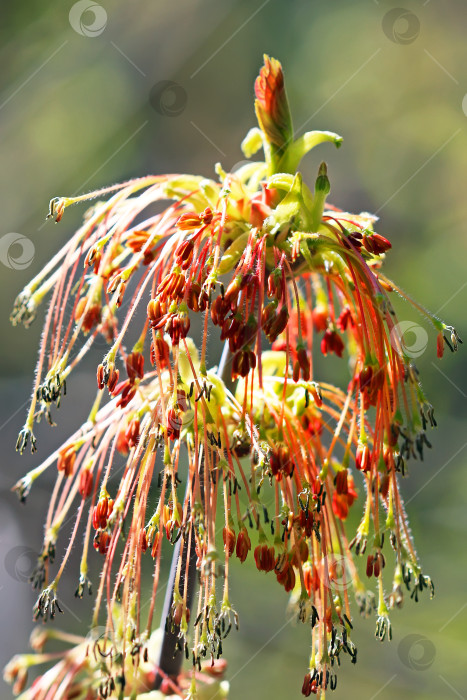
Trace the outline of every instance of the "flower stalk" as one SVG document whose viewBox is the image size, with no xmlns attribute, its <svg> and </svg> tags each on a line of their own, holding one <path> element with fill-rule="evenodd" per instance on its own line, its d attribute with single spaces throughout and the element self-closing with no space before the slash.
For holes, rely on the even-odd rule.
<svg viewBox="0 0 467 700">
<path fill-rule="evenodd" d="M 298 169 L 304 155 L 321 144 L 343 142 L 336 133 L 311 131 L 295 139 L 281 64 L 267 55 L 255 85 L 257 126 L 242 143 L 246 158 L 263 148 L 265 161 L 248 163 L 232 174 L 217 165 L 215 179 L 180 174 L 148 176 L 75 198 L 58 197 L 51 200 L 49 217 L 61 222 L 69 206 L 95 199 L 80 229 L 17 298 L 11 321 L 30 325 L 41 302 L 49 295 L 31 405 L 16 449 L 37 448 L 33 425 L 44 416 L 53 425 L 54 411 L 67 396 L 67 380 L 99 339 L 109 346 L 96 368 L 96 387 L 87 421 L 52 455 L 19 481 L 15 488 L 22 502 L 45 470 L 57 466 L 57 480 L 48 506 L 44 542 L 32 580 L 39 593 L 34 615 L 45 619 L 60 611 L 59 592 L 73 545 L 84 542 L 75 596 L 96 595 L 91 629 L 100 629 L 98 637 L 76 641 L 58 657 L 41 655 L 36 662 L 59 660 L 22 694 L 23 700 L 37 700 L 60 686 L 64 696 L 87 700 L 107 697 L 144 699 L 147 690 L 184 697 L 226 696 L 224 641 L 238 620 L 229 572 L 250 558 L 261 576 L 273 576 L 291 597 L 290 609 L 300 622 L 310 622 L 312 647 L 301 693 L 322 697 L 337 685 L 337 668 L 345 656 L 355 664 L 358 652 L 352 639 L 354 599 L 361 614 L 376 616 L 376 637 L 391 639 L 390 610 L 403 604 L 403 582 L 414 600 L 433 585 L 419 563 L 399 490 L 408 460 L 423 459 L 428 429 L 435 427 L 434 410 L 423 393 L 414 360 L 404 342 L 392 303 L 393 294 L 405 296 L 435 330 L 434 351 L 441 358 L 445 345 L 454 352 L 461 341 L 456 331 L 407 297 L 381 270 L 392 243 L 375 230 L 376 216 L 345 212 L 329 202 L 330 177 L 323 161 L 310 189 Z M 319 369 L 333 356 L 349 369 L 341 387 L 319 380 Z M 14 658 L 5 674 L 19 689 L 25 687 L 31 656 Z M 170 551 L 172 564 L 163 607 L 161 603 L 161 563 Z M 225 345 L 219 367 L 211 366 L 213 334 Z M 356 533 L 349 532 L 348 515 L 357 508 L 364 514 Z M 392 577 L 385 557 L 391 546 L 396 554 Z M 71 538 L 66 542 L 61 529 L 74 516 Z M 152 560 L 152 578 L 143 576 L 143 560 Z M 187 671 L 181 667 L 185 656 L 192 664 Z M 162 607 L 161 628 L 153 628 Z"/>
</svg>

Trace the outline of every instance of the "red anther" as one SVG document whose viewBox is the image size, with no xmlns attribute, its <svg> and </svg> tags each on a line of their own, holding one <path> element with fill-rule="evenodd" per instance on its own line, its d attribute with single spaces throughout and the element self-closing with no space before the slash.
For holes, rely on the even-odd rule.
<svg viewBox="0 0 467 700">
<path fill-rule="evenodd" d="M 232 363 L 232 378 L 234 379 L 240 376 L 242 377 L 246 377 L 251 369 L 254 369 L 256 366 L 256 356 L 254 352 L 250 350 L 241 350 L 235 354 Z"/>
<path fill-rule="evenodd" d="M 165 317 L 167 313 L 167 306 L 166 302 L 161 300 L 160 298 L 156 298 L 149 301 L 147 308 L 147 314 L 149 318 L 153 325 L 159 323 L 161 319 Z"/>
<path fill-rule="evenodd" d="M 127 428 L 125 432 L 125 436 L 127 443 L 129 447 L 133 447 L 137 445 L 139 440 L 140 432 L 140 423 L 139 419 L 135 416 L 129 423 Z"/>
<path fill-rule="evenodd" d="M 367 558 L 366 569 L 366 573 L 367 577 L 371 578 L 373 576 L 374 570 L 374 556 L 370 553 Z"/>
<path fill-rule="evenodd" d="M 236 555 L 242 563 L 246 560 L 248 553 L 251 549 L 251 541 L 248 534 L 246 528 L 242 528 L 239 533 L 237 538 L 236 547 Z"/>
<path fill-rule="evenodd" d="M 313 531 L 314 519 L 313 513 L 310 511 L 306 511 L 300 510 L 299 519 L 299 524 L 303 531 L 306 536 L 310 537 Z"/>
<path fill-rule="evenodd" d="M 129 452 L 129 446 L 128 441 L 126 437 L 126 428 L 122 428 L 119 432 L 117 437 L 116 446 L 117 451 L 121 453 L 122 455 L 127 456 Z"/>
<path fill-rule="evenodd" d="M 309 562 L 306 562 L 303 566 L 303 570 L 305 587 L 310 597 L 314 591 L 315 592 L 320 589 L 320 579 L 318 571 L 316 567 Z"/>
<path fill-rule="evenodd" d="M 359 231 L 355 231 L 350 233 L 345 237 L 343 239 L 343 244 L 346 248 L 351 249 L 353 245 L 354 248 L 360 249 L 362 245 L 363 234 Z"/>
<path fill-rule="evenodd" d="M 93 476 L 90 470 L 85 468 L 81 471 L 80 475 L 79 484 L 79 492 L 82 498 L 85 499 L 91 495 L 93 487 Z"/>
<path fill-rule="evenodd" d="M 234 551 L 236 542 L 236 534 L 232 527 L 228 526 L 223 528 L 223 534 L 224 550 L 228 557 L 231 557 Z"/>
<path fill-rule="evenodd" d="M 389 490 L 390 483 L 390 479 L 388 474 L 384 474 L 380 479 L 379 492 L 381 494 L 383 498 L 387 498 Z"/>
<path fill-rule="evenodd" d="M 281 268 L 277 268 L 271 272 L 268 277 L 267 290 L 267 295 L 270 297 L 275 297 L 279 302 L 283 295 L 283 276 Z"/>
<path fill-rule="evenodd" d="M 279 584 L 283 586 L 286 592 L 292 591 L 295 586 L 296 579 L 294 569 L 292 565 L 288 561 L 281 572 L 276 573 L 276 577 Z"/>
<path fill-rule="evenodd" d="M 394 422 L 390 425 L 390 429 L 388 437 L 388 442 L 391 447 L 395 447 L 397 444 L 399 436 L 400 429 L 398 424 Z"/>
<path fill-rule="evenodd" d="M 169 335 L 174 346 L 179 345 L 180 340 L 186 338 L 189 332 L 190 326 L 190 319 L 187 312 L 179 310 L 176 314 L 171 314 L 168 319 L 164 327 L 164 331 Z"/>
<path fill-rule="evenodd" d="M 156 297 L 160 298 L 161 302 L 181 300 L 184 296 L 186 281 L 184 274 L 177 271 L 175 271 L 170 273 L 161 281 L 156 290 Z"/>
<path fill-rule="evenodd" d="M 203 309 L 200 308 L 200 295 L 202 290 L 201 285 L 197 282 L 187 282 L 187 288 L 186 301 L 188 308 L 196 312 L 198 312 Z"/>
<path fill-rule="evenodd" d="M 350 326 L 352 327 L 355 325 L 350 308 L 347 306 L 342 309 L 342 310 L 336 322 L 337 327 L 343 332 Z"/>
<path fill-rule="evenodd" d="M 115 368 L 112 364 L 109 368 L 109 375 L 107 383 L 107 385 L 109 393 L 113 393 L 117 384 L 119 377 L 119 370 Z"/>
<path fill-rule="evenodd" d="M 361 471 L 366 472 L 370 471 L 371 465 L 371 452 L 366 444 L 359 444 L 357 448 L 356 455 L 356 468 Z"/>
<path fill-rule="evenodd" d="M 349 509 L 357 497 L 352 476 L 350 476 L 345 468 L 336 475 L 336 489 L 333 494 L 332 504 L 332 508 L 335 515 L 342 520 L 346 519 L 348 515 Z"/>
<path fill-rule="evenodd" d="M 213 217 L 213 213 L 211 208 L 210 207 L 206 207 L 202 213 L 200 214 L 200 218 L 201 222 L 205 225 L 209 225 L 212 221 Z"/>
<path fill-rule="evenodd" d="M 302 689 L 302 694 L 306 697 L 310 697 L 311 693 L 316 694 L 318 689 L 316 682 L 316 679 L 312 680 L 312 676 L 311 673 L 307 673 L 304 678 Z"/>
<path fill-rule="evenodd" d="M 93 270 L 94 274 L 98 274 L 100 262 L 101 262 L 102 256 L 101 252 L 92 246 L 89 250 L 85 259 L 85 266 L 93 266 Z"/>
<path fill-rule="evenodd" d="M 104 529 L 107 525 L 107 521 L 111 514 L 113 509 L 114 501 L 105 494 L 103 494 L 99 499 L 98 503 L 94 507 L 92 519 L 94 529 Z"/>
<path fill-rule="evenodd" d="M 141 537 L 141 542 L 140 547 L 141 545 L 141 550 L 144 554 L 146 552 L 148 548 L 148 544 L 146 532 L 143 529 Z"/>
<path fill-rule="evenodd" d="M 275 566 L 275 551 L 273 546 L 268 547 L 267 543 L 257 546 L 254 551 L 254 556 L 256 565 L 258 570 L 268 572 L 273 570 Z"/>
<path fill-rule="evenodd" d="M 151 362 L 153 365 L 158 363 L 161 369 L 164 369 L 168 367 L 170 363 L 170 349 L 168 344 L 161 335 L 157 335 L 155 341 L 151 343 L 150 356 Z"/>
<path fill-rule="evenodd" d="M 367 235 L 364 235 L 362 241 L 363 245 L 367 251 L 375 255 L 378 255 L 384 253 L 392 247 L 391 243 L 384 237 L 382 235 L 375 233 Z"/>
<path fill-rule="evenodd" d="M 259 279 L 257 274 L 251 271 L 249 271 L 241 276 L 240 287 L 240 291 L 248 287 L 250 291 L 251 290 L 255 290 L 259 285 Z"/>
<path fill-rule="evenodd" d="M 59 450 L 58 455 L 57 464 L 57 468 L 59 472 L 64 472 L 65 476 L 69 477 L 73 475 L 75 461 L 76 459 L 76 449 L 74 444 L 72 444 L 64 447 Z"/>
<path fill-rule="evenodd" d="M 289 318 L 287 306 L 283 304 L 278 312 L 274 312 L 274 316 L 265 325 L 263 321 L 263 329 L 266 336 L 272 343 L 286 328 Z M 269 303 L 268 307 L 272 306 Z"/>
<path fill-rule="evenodd" d="M 90 305 L 85 313 L 85 309 L 89 299 L 82 297 L 76 305 L 74 317 L 77 322 L 81 319 L 81 328 L 85 334 L 91 330 L 101 322 L 101 303 L 95 303 Z"/>
<path fill-rule="evenodd" d="M 329 313 L 327 307 L 322 304 L 318 303 L 316 307 L 312 311 L 312 317 L 313 325 L 316 331 L 316 332 L 320 332 L 325 331 L 328 325 Z"/>
<path fill-rule="evenodd" d="M 283 475 L 289 475 L 292 471 L 293 464 L 291 459 L 289 450 L 286 445 L 277 445 L 271 449 L 270 458 L 269 462 L 271 471 L 278 481 L 281 481 Z"/>
<path fill-rule="evenodd" d="M 373 370 L 371 366 L 366 366 L 360 371 L 358 379 L 361 392 L 370 387 L 372 381 L 373 375 Z"/>
<path fill-rule="evenodd" d="M 129 380 L 132 381 L 137 377 L 141 380 L 144 376 L 144 357 L 141 352 L 135 352 L 133 351 L 127 356 L 126 361 L 126 369 Z"/>
<path fill-rule="evenodd" d="M 304 381 L 309 381 L 310 377 L 310 359 L 307 350 L 304 346 L 297 346 L 296 355 L 297 353 L 297 361 L 299 365 L 301 372 Z"/>
<path fill-rule="evenodd" d="M 309 554 L 309 550 L 305 538 L 302 538 L 294 547 L 292 551 L 292 555 L 291 564 L 298 568 L 300 563 L 304 563 L 308 560 Z"/>
<path fill-rule="evenodd" d="M 231 306 L 228 301 L 226 301 L 220 294 L 214 301 L 211 306 L 211 318 L 214 324 L 215 325 L 222 326 L 226 316 L 231 310 Z"/>
<path fill-rule="evenodd" d="M 99 389 L 101 390 L 103 389 L 105 385 L 104 378 L 105 374 L 104 372 L 104 368 L 102 364 L 99 364 L 97 370 L 97 384 Z"/>
<path fill-rule="evenodd" d="M 128 236 L 126 240 L 126 245 L 132 249 L 136 253 L 141 251 L 144 246 L 147 242 L 150 235 L 149 231 L 143 230 L 133 230 Z"/>
<path fill-rule="evenodd" d="M 321 352 L 326 356 L 329 352 L 334 353 L 339 357 L 341 357 L 345 346 L 340 335 L 335 331 L 327 328 L 321 341 Z"/>
<path fill-rule="evenodd" d="M 338 472 L 335 479 L 336 491 L 339 494 L 348 494 L 348 473 L 347 469 L 343 469 Z"/>
<path fill-rule="evenodd" d="M 236 275 L 232 280 L 225 291 L 224 296 L 224 301 L 227 305 L 236 304 L 237 298 L 240 291 L 242 287 L 242 281 L 243 277 L 240 275 Z"/>
<path fill-rule="evenodd" d="M 180 436 L 180 432 L 183 424 L 182 419 L 182 415 L 178 408 L 170 408 L 167 413 L 167 435 L 170 440 L 177 440 Z"/>
<path fill-rule="evenodd" d="M 192 261 L 193 257 L 194 243 L 192 239 L 185 239 L 177 248 L 175 252 L 176 258 L 176 264 L 183 269 L 187 269 L 190 265 Z"/>
<path fill-rule="evenodd" d="M 96 533 L 93 542 L 93 546 L 99 553 L 103 555 L 107 554 L 110 544 L 111 537 L 106 531 L 100 531 Z"/>
<path fill-rule="evenodd" d="M 176 226 L 181 230 L 186 230 L 188 231 L 201 227 L 201 220 L 200 216 L 195 212 L 188 212 L 181 215 L 176 222 Z"/>
<path fill-rule="evenodd" d="M 377 578 L 379 577 L 381 569 L 381 560 L 380 558 L 381 556 L 379 552 L 377 552 L 374 558 L 373 571 L 374 576 Z M 367 568 L 368 570 L 368 565 Z"/>
<path fill-rule="evenodd" d="M 298 382 L 300 378 L 300 366 L 298 362 L 299 361 L 296 361 L 293 366 L 293 373 L 292 377 L 294 382 Z"/>
<path fill-rule="evenodd" d="M 442 332 L 439 332 L 437 336 L 437 357 L 441 359 L 443 357 L 444 353 L 444 337 Z"/>
<path fill-rule="evenodd" d="M 241 316 L 237 315 L 233 316 L 230 316 L 224 320 L 222 326 L 220 339 L 222 340 L 233 337 L 239 330 L 242 324 Z"/>
</svg>

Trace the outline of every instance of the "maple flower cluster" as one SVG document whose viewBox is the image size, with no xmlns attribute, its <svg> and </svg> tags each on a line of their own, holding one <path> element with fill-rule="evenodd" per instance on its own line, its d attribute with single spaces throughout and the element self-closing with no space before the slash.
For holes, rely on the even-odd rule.
<svg viewBox="0 0 467 700">
<path fill-rule="evenodd" d="M 398 485 L 408 459 L 424 456 L 427 426 L 435 424 L 433 408 L 425 398 L 413 360 L 406 354 L 390 297 L 403 292 L 380 271 L 391 242 L 374 230 L 375 216 L 347 213 L 326 202 L 330 187 L 325 163 L 320 164 L 314 188 L 308 188 L 297 169 L 304 154 L 323 142 L 340 145 L 341 137 L 328 131 L 311 131 L 295 139 L 279 61 L 266 57 L 255 86 L 258 127 L 251 130 L 242 145 L 246 158 L 263 148 L 266 160 L 249 162 L 231 174 L 216 166 L 217 179 L 174 174 L 143 177 L 75 198 L 58 197 L 51 201 L 49 216 L 59 221 L 70 204 L 97 199 L 85 216 L 83 225 L 17 298 L 11 321 L 30 325 L 42 300 L 49 297 L 31 405 L 16 447 L 22 452 L 28 443 L 35 452 L 34 423 L 45 417 L 49 422 L 66 391 L 67 378 L 99 338 L 109 346 L 97 369 L 96 395 L 86 422 L 55 452 L 18 482 L 15 488 L 22 502 L 45 469 L 58 469 L 47 513 L 44 542 L 32 582 L 39 591 L 33 617 L 46 621 L 60 611 L 60 581 L 73 547 L 83 545 L 75 595 L 96 594 L 92 628 L 102 630 L 97 638 L 77 639 L 64 633 L 42 632 L 72 644 L 63 654 L 31 654 L 13 658 L 5 674 L 22 690 L 28 668 L 36 663 L 55 662 L 21 697 L 30 700 L 48 697 L 99 698 L 145 697 L 158 662 L 151 663 L 158 633 L 153 620 L 160 604 L 161 558 L 173 549 L 177 556 L 173 598 L 166 625 L 178 634 L 178 647 L 192 661 L 192 671 L 164 681 L 159 692 L 192 698 L 214 683 L 219 698 L 224 640 L 239 618 L 230 601 L 229 572 L 234 560 L 250 560 L 290 594 L 293 614 L 311 629 L 311 649 L 302 688 L 305 697 L 335 688 L 341 657 L 358 660 L 352 634 L 355 606 L 364 615 L 375 614 L 378 639 L 391 638 L 390 608 L 402 606 L 406 588 L 413 599 L 433 585 L 418 561 Z M 344 388 L 318 380 L 313 367 L 331 354 L 346 361 Z M 416 305 L 437 333 L 437 354 L 441 357 L 445 343 L 454 351 L 460 340 L 455 330 Z M 216 332 L 225 345 L 223 369 L 208 366 L 208 340 Z M 195 557 L 199 588 L 193 607 L 188 599 L 189 563 Z M 345 520 L 357 506 L 363 514 L 356 532 L 349 532 Z M 88 569 L 91 558 L 101 558 L 101 575 L 92 583 Z M 153 576 L 146 582 L 141 572 L 143 559 L 153 558 Z M 74 518 L 71 538 L 59 537 L 68 519 Z"/>
</svg>

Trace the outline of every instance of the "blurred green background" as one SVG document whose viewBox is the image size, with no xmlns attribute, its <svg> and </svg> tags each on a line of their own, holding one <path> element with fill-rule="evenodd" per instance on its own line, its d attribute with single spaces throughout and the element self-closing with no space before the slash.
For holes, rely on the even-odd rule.
<svg viewBox="0 0 467 700">
<path fill-rule="evenodd" d="M 467 148 L 467 105 L 465 0 L 410 0 L 402 7 L 383 0 L 222 0 L 195 0 L 82 3 L 25 1 L 3 4 L 0 10 L 1 57 L 0 92 L 0 136 L 2 158 L 0 189 L 2 217 L 0 236 L 1 359 L 0 446 L 2 456 L 0 526 L 1 663 L 27 647 L 34 597 L 26 581 L 41 542 L 41 529 L 51 484 L 44 478 L 23 508 L 9 491 L 13 483 L 71 431 L 85 415 L 95 379 L 90 368 L 74 379 L 60 413 L 59 427 L 38 429 L 39 454 L 20 457 L 13 451 L 17 433 L 23 422 L 41 328 L 41 314 L 30 330 L 10 327 L 8 317 L 15 295 L 63 243 L 79 222 L 83 210 L 71 208 L 60 225 L 43 222 L 51 196 L 75 194 L 142 174 L 186 171 L 212 175 L 217 160 L 227 169 L 244 159 L 238 145 L 253 121 L 253 82 L 266 52 L 282 60 L 297 131 L 312 128 L 334 130 L 345 138 L 339 152 L 328 145 L 304 159 L 304 177 L 313 180 L 320 160 L 327 160 L 332 186 L 330 201 L 350 211 L 374 211 L 382 218 L 376 230 L 390 238 L 394 247 L 387 259 L 386 273 L 417 299 L 455 325 L 464 337 L 467 299 L 465 164 Z M 434 444 L 424 463 L 412 463 L 403 487 L 420 558 L 437 585 L 434 601 L 410 602 L 393 614 L 394 640 L 380 645 L 374 638 L 374 621 L 357 620 L 355 637 L 360 649 L 356 667 L 344 662 L 334 697 L 364 700 L 467 698 L 467 659 L 466 448 L 467 386 L 465 350 L 436 361 L 435 337 L 430 332 L 428 348 L 417 360 L 426 392 L 435 406 L 439 428 L 429 436 Z M 250 564 L 232 566 L 232 602 L 240 614 L 240 632 L 231 634 L 226 645 L 232 698 L 298 698 L 309 652 L 309 630 L 289 623 L 285 611 L 288 599 L 272 578 L 261 578 Z M 85 606 L 73 602 L 76 573 L 69 571 L 70 611 L 55 624 L 84 631 Z M 424 324 L 407 305 L 398 304 L 399 318 Z M 34 244 L 23 246 L 11 233 L 26 237 Z M 1 697 L 11 697 L 10 689 L 2 684 Z"/>
</svg>

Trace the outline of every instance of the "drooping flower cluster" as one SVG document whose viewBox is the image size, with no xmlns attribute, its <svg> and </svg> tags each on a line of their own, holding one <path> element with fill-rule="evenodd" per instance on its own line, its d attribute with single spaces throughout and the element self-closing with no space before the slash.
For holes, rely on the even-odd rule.
<svg viewBox="0 0 467 700">
<path fill-rule="evenodd" d="M 37 448 L 32 426 L 44 415 L 52 424 L 52 412 L 66 392 L 67 378 L 98 338 L 109 346 L 97 370 L 97 392 L 87 421 L 50 457 L 18 482 L 15 490 L 24 501 L 37 477 L 56 465 L 58 475 L 48 510 L 43 548 L 32 580 L 39 593 L 33 616 L 46 620 L 60 610 L 59 584 L 73 546 L 84 538 L 76 595 L 93 590 L 87 569 L 90 556 L 102 558 L 92 626 L 102 625 L 105 650 L 95 663 L 82 642 L 24 694 L 29 700 L 46 697 L 44 688 L 60 683 L 61 697 L 91 698 L 135 696 L 148 668 L 144 664 L 154 633 L 154 615 L 160 613 L 161 551 L 178 543 L 173 597 L 167 625 L 177 632 L 179 647 L 194 664 L 189 693 L 194 694 L 202 661 L 221 657 L 224 639 L 238 618 L 230 602 L 229 573 L 232 558 L 253 559 L 259 572 L 269 572 L 291 596 L 296 616 L 311 626 L 311 654 L 302 690 L 306 697 L 336 687 L 336 669 L 345 654 L 355 664 L 358 652 L 352 639 L 352 593 L 362 614 L 376 614 L 378 638 L 391 637 L 389 609 L 402 604 L 404 584 L 415 599 L 432 581 L 421 570 L 400 496 L 399 479 L 409 458 L 423 457 L 427 425 L 435 425 L 433 409 L 423 394 L 415 365 L 406 352 L 390 297 L 401 291 L 380 271 L 391 242 L 373 230 L 376 218 L 369 214 L 351 215 L 325 202 L 330 189 L 325 163 L 321 163 L 313 190 L 306 187 L 297 169 L 303 155 L 322 142 L 341 143 L 340 137 L 330 132 L 309 132 L 295 140 L 280 63 L 267 57 L 255 85 L 258 128 L 251 130 L 242 145 L 247 158 L 263 147 L 266 162 L 252 162 L 229 174 L 217 165 L 217 180 L 185 175 L 148 176 L 75 198 L 52 199 L 49 215 L 59 222 L 68 205 L 98 198 L 76 233 L 18 297 L 12 316 L 13 323 L 31 324 L 40 303 L 50 294 L 30 410 L 16 449 Z M 319 355 L 345 358 L 351 373 L 343 389 L 319 380 L 313 366 Z M 460 341 L 455 330 L 417 306 L 438 334 L 438 357 L 445 343 L 454 351 Z M 207 342 L 214 329 L 225 346 L 221 369 L 207 367 Z M 193 611 L 189 599 L 190 562 L 195 561 L 200 583 Z M 344 522 L 356 504 L 364 513 L 356 533 L 348 533 Z M 61 526 L 73 515 L 75 524 L 69 542 L 60 541 Z M 153 580 L 142 581 L 142 560 L 153 557 Z M 396 552 L 392 576 L 385 565 L 389 546 Z M 174 678 L 166 688 L 182 693 L 182 680 Z M 196 316 L 202 333 L 198 339 L 189 334 Z M 360 576 L 355 556 L 367 557 Z M 54 556 L 65 548 L 57 567 Z"/>
</svg>

